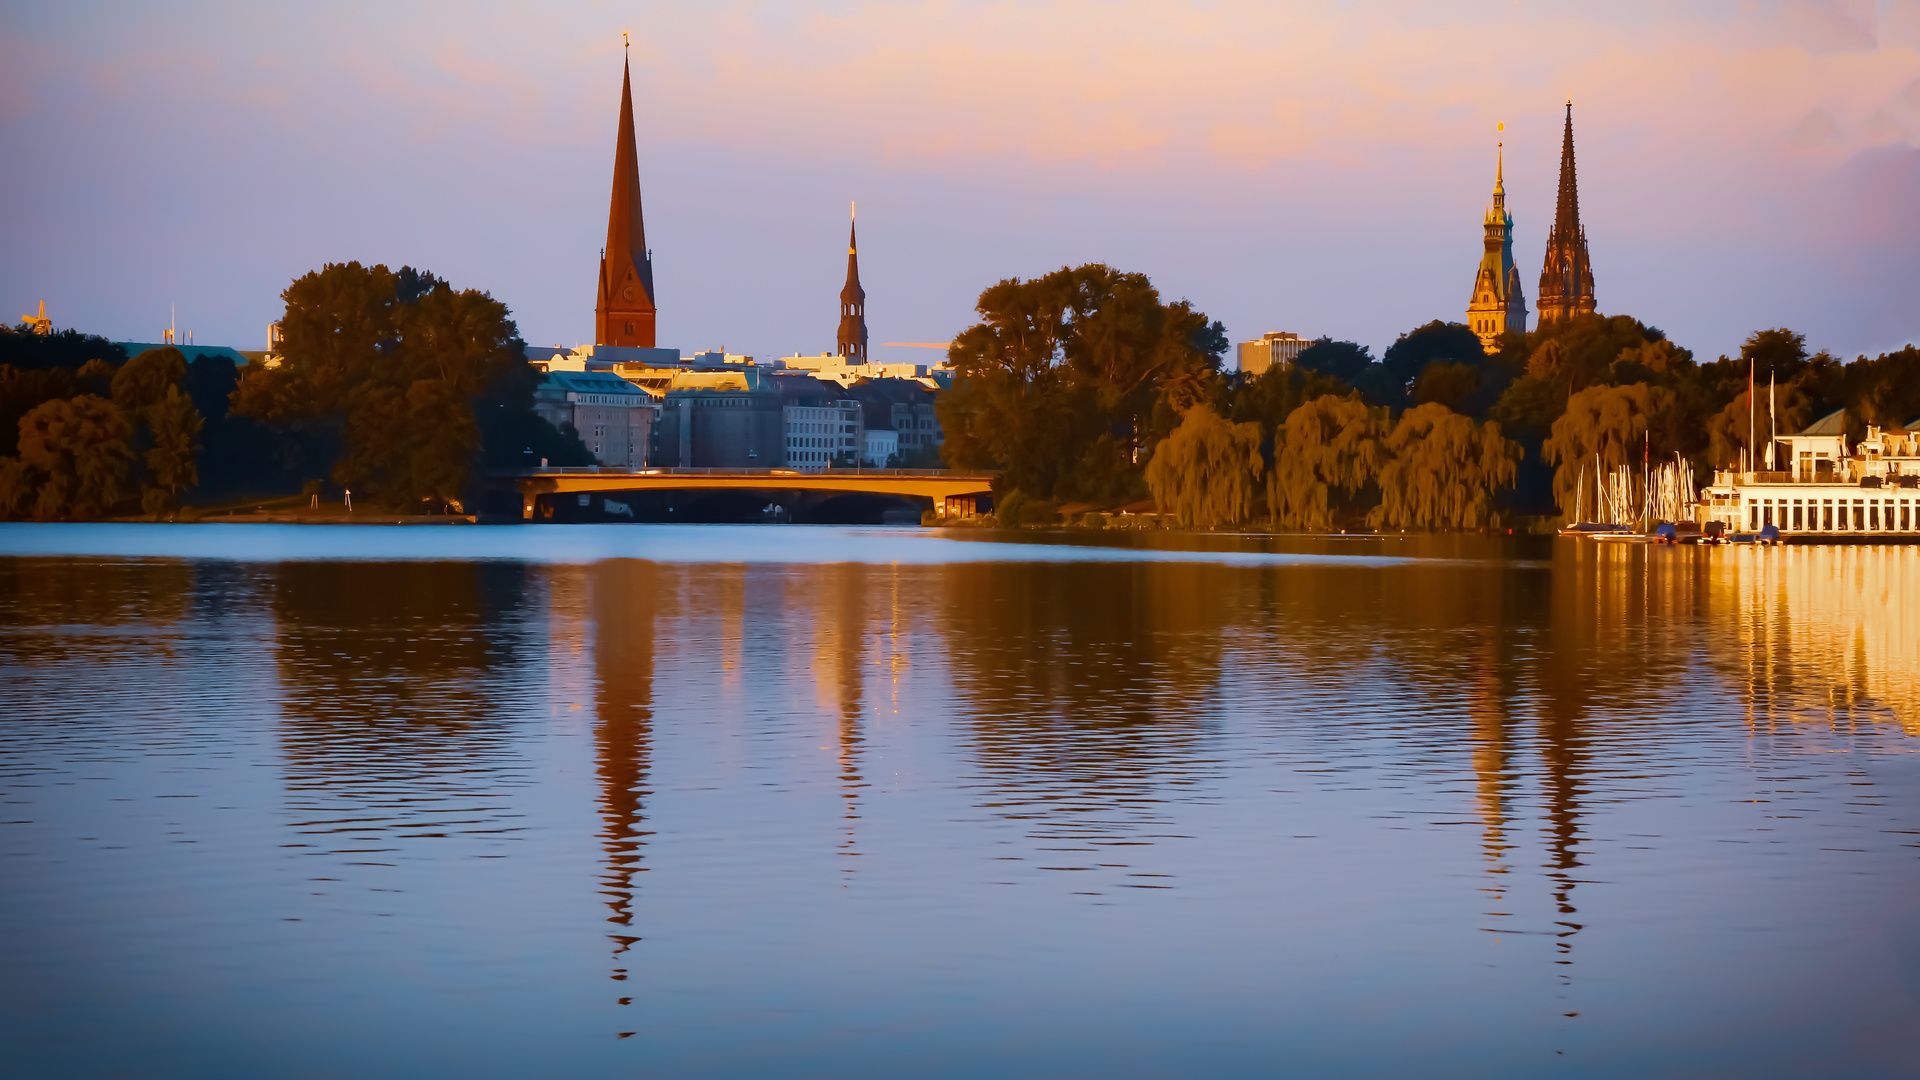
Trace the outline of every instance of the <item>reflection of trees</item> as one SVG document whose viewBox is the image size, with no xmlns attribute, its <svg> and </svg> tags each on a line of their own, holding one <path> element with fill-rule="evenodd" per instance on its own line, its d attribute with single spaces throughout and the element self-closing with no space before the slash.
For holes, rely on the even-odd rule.
<svg viewBox="0 0 1920 1080">
<path fill-rule="evenodd" d="M 602 842 L 608 857 L 602 884 L 611 913 L 608 921 L 623 929 L 612 934 L 618 958 L 640 937 L 632 933 L 636 874 L 641 871 L 646 836 L 645 800 L 651 762 L 655 633 L 664 575 L 654 563 L 616 559 L 595 564 L 586 571 L 586 587 L 592 622 L 595 688 L 597 774 L 601 782 Z M 613 979 L 626 980 L 626 968 L 615 968 Z"/>
<path fill-rule="evenodd" d="M 274 657 L 281 684 L 281 741 L 290 803 L 313 818 L 295 826 L 334 845 L 392 841 L 366 834 L 418 828 L 413 836 L 440 836 L 455 832 L 504 831 L 488 802 L 506 762 L 509 730 L 500 717 L 499 701 L 516 696 L 504 682 L 512 665 L 527 570 L 508 563 L 325 563 L 282 563 L 271 572 L 271 602 L 276 624 Z M 362 854 L 387 849 L 352 848 Z"/>
<path fill-rule="evenodd" d="M 985 797 L 1006 817 L 1035 819 L 1034 836 L 1096 843 L 1131 842 L 1141 828 L 1168 817 L 1154 806 L 1213 767 L 1196 760 L 1204 719 L 1217 709 L 1222 630 L 1251 600 L 1235 570 L 1200 564 L 963 564 L 946 568 L 945 639 L 955 690 L 973 727 L 975 752 L 992 791 Z"/>
<path fill-rule="evenodd" d="M 102 640 L 56 632 L 69 626 L 116 627 L 143 634 L 150 628 L 175 625 L 187 614 L 199 572 L 189 563 L 172 560 L 80 560 L 60 558 L 0 558 L 0 594 L 8 599 L 0 607 L 0 624 L 12 628 L 5 647 L 15 662 L 34 663 L 71 659 L 78 652 L 101 646 Z M 168 647 L 170 642 L 151 642 L 148 647 Z"/>
</svg>

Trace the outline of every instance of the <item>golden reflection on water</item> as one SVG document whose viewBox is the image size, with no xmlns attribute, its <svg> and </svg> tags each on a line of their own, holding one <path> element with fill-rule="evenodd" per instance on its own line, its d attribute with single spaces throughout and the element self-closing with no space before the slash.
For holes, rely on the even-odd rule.
<svg viewBox="0 0 1920 1080">
<path fill-rule="evenodd" d="M 1715 607 L 1736 614 L 1737 654 L 1728 668 L 1740 683 L 1752 723 L 1761 727 L 1808 721 L 1849 722 L 1876 713 L 1891 713 L 1909 735 L 1920 735 L 1920 547 L 1855 545 L 1736 549 L 1713 581 Z"/>
<path fill-rule="evenodd" d="M 1137 889 L 1176 886 L 1151 850 L 1181 818 L 1172 804 L 1204 791 L 1227 769 L 1207 740 L 1247 700 L 1284 703 L 1275 719 L 1349 713 L 1356 724 L 1413 729 L 1439 753 L 1466 750 L 1489 932 L 1549 935 L 1567 984 L 1589 851 L 1588 803 L 1620 728 L 1686 712 L 1701 691 L 1742 708 L 1756 731 L 1890 718 L 1919 735 L 1920 547 L 1678 549 L 1561 543 L 1548 563 L 1434 562 L 1384 569 L 1258 570 L 1206 564 L 962 564 L 937 567 L 690 567 L 629 560 L 533 569 L 506 564 L 286 564 L 267 571 L 287 786 L 306 842 L 379 864 L 404 838 L 398 800 L 475 803 L 463 780 L 470 772 L 497 784 L 509 749 L 497 716 L 507 669 L 539 665 L 556 703 L 590 702 L 614 981 L 628 981 L 631 949 L 642 937 L 636 906 L 649 838 L 658 666 L 697 668 L 731 704 L 711 719 L 737 738 L 761 684 L 743 678 L 778 654 L 787 677 L 811 684 L 819 749 L 831 751 L 842 811 L 837 853 L 851 876 L 871 777 L 869 724 L 899 714 L 903 676 L 933 671 L 949 692 L 939 707 L 970 764 L 974 805 L 1026 830 L 1034 869 L 1101 872 Z M 185 616 L 195 570 L 175 564 L 116 564 L 94 579 L 61 570 L 25 575 L 12 563 L 17 612 L 36 620 L 172 624 Z M 522 607 L 543 626 L 545 656 L 516 651 L 500 622 Z M 1551 922 L 1524 929 L 1516 912 L 1546 900 Z M 1524 886 L 1524 850 L 1537 851 L 1535 900 Z M 479 805 L 449 826 L 498 826 Z M 1463 726 L 1422 728 L 1453 709 Z"/>
</svg>

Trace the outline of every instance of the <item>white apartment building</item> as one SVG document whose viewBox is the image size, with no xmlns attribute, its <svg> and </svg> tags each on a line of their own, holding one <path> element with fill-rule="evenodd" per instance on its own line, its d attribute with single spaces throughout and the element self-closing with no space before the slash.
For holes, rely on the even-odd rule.
<svg viewBox="0 0 1920 1080">
<path fill-rule="evenodd" d="M 816 405 L 788 404 L 784 406 L 785 458 L 787 467 L 804 471 L 820 471 L 831 467 L 842 458 L 858 463 L 865 445 L 865 430 L 860 402 L 849 399 L 839 399 Z"/>
<path fill-rule="evenodd" d="M 1296 334 L 1284 332 L 1270 332 L 1255 340 L 1241 343 L 1237 347 L 1239 370 L 1250 375 L 1258 375 L 1275 368 L 1284 369 L 1290 367 L 1304 349 L 1312 344 L 1311 340 L 1302 338 Z"/>
</svg>

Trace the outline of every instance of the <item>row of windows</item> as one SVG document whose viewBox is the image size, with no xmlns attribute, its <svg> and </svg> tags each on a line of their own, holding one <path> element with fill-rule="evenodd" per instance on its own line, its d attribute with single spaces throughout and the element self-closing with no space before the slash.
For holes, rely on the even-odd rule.
<svg viewBox="0 0 1920 1080">
<path fill-rule="evenodd" d="M 1755 500 L 1749 504 L 1748 527 L 1754 531 L 1770 524 L 1787 531 L 1862 531 L 1871 532 L 1920 530 L 1920 505 L 1909 499 L 1842 499 L 1776 499 Z"/>
</svg>

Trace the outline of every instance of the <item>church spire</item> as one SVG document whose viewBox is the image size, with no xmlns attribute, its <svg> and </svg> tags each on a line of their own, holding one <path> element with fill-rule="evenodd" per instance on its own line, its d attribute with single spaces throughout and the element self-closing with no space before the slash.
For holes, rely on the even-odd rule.
<svg viewBox="0 0 1920 1080">
<path fill-rule="evenodd" d="M 650 253 L 646 245 L 638 172 L 631 89 L 630 65 L 623 61 L 623 81 L 606 246 L 602 253 L 596 309 L 595 344 L 654 348 L 656 308 Z"/>
<path fill-rule="evenodd" d="M 1490 352 L 1498 348 L 1502 335 L 1510 332 L 1523 333 L 1526 328 L 1526 309 L 1520 275 L 1514 262 L 1512 251 L 1513 219 L 1505 207 L 1503 141 L 1497 145 L 1496 175 L 1491 204 L 1483 219 L 1483 254 L 1466 312 L 1467 324 L 1479 338 L 1483 348 Z"/>
<path fill-rule="evenodd" d="M 864 316 L 865 293 L 858 276 L 856 223 L 854 219 L 854 206 L 850 203 L 850 228 L 846 284 L 840 294 L 841 317 L 837 337 L 839 355 L 846 358 L 851 363 L 867 363 L 867 346 L 868 336 Z"/>
<path fill-rule="evenodd" d="M 1580 224 L 1570 97 L 1567 102 L 1556 215 L 1549 237 L 1539 292 L 1539 314 L 1542 323 L 1595 311 L 1594 289 L 1584 229 Z"/>
</svg>

